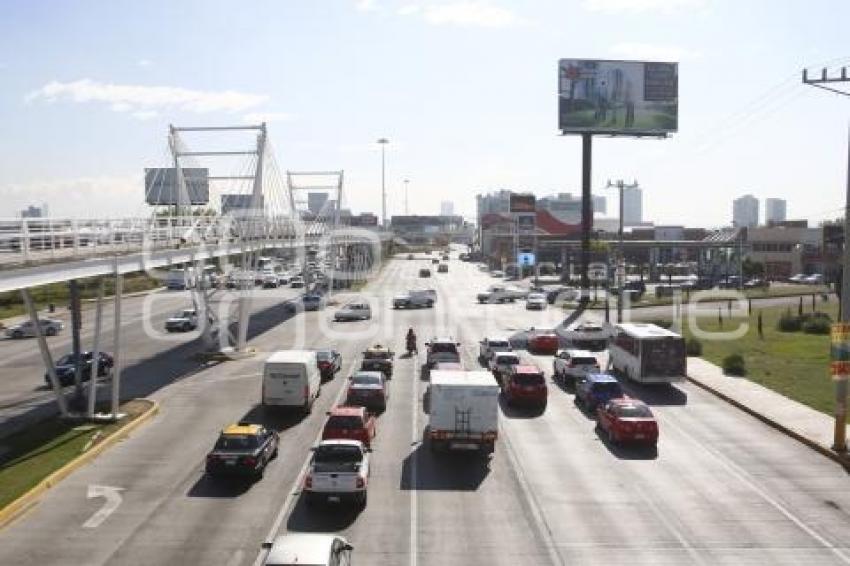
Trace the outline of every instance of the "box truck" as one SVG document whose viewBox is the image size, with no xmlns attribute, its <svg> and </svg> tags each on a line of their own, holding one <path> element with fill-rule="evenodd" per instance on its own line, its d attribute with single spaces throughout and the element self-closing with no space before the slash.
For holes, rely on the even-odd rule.
<svg viewBox="0 0 850 566">
<path fill-rule="evenodd" d="M 493 375 L 489 371 L 433 370 L 431 373 L 427 407 L 429 415 L 429 421 L 426 436 L 432 450 L 437 451 L 449 449 L 479 450 L 488 454 L 493 452 L 498 433 L 499 396 L 500 389 Z"/>
</svg>

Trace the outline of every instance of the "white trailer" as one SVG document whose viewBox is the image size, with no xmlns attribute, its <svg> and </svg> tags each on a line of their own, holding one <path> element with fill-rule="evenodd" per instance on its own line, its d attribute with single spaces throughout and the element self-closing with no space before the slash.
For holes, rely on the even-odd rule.
<svg viewBox="0 0 850 566">
<path fill-rule="evenodd" d="M 428 404 L 429 422 L 426 436 L 432 450 L 457 449 L 480 450 L 486 453 L 492 453 L 498 436 L 499 387 L 493 375 L 489 371 L 433 370 L 430 375 L 430 385 L 428 391 Z"/>
</svg>

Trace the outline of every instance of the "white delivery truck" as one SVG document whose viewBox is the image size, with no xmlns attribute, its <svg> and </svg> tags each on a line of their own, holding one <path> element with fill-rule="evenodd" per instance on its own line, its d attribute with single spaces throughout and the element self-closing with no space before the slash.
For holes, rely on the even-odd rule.
<svg viewBox="0 0 850 566">
<path fill-rule="evenodd" d="M 264 407 L 298 408 L 309 414 L 315 399 L 319 394 L 321 378 L 317 364 L 316 351 L 300 350 L 283 350 L 272 353 L 264 363 L 261 402 Z"/>
<path fill-rule="evenodd" d="M 433 370 L 430 375 L 430 385 L 428 391 L 428 403 L 429 423 L 425 434 L 433 451 L 448 449 L 477 449 L 487 453 L 493 453 L 498 431 L 499 395 L 500 389 L 493 375 L 489 371 Z"/>
</svg>

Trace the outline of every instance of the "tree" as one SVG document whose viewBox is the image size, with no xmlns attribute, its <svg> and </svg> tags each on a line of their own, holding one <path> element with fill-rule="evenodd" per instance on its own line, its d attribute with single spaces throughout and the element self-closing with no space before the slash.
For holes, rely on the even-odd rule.
<svg viewBox="0 0 850 566">
<path fill-rule="evenodd" d="M 762 277 L 765 271 L 764 264 L 761 262 L 752 261 L 750 258 L 745 258 L 742 263 L 742 275 L 747 278 L 758 277 Z"/>
</svg>

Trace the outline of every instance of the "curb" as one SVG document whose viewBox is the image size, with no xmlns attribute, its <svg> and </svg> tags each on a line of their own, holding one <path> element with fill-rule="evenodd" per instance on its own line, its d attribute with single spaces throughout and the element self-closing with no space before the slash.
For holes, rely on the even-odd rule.
<svg viewBox="0 0 850 566">
<path fill-rule="evenodd" d="M 126 293 L 122 294 L 122 299 L 137 297 L 160 292 L 167 289 L 165 285 L 146 290 L 130 293 Z M 81 299 L 81 303 L 94 303 L 97 301 L 97 297 L 93 298 Z M 110 300 L 114 300 L 115 295 L 104 295 L 103 300 L 105 301 Z"/>
<path fill-rule="evenodd" d="M 135 419 L 89 450 L 81 454 L 50 474 L 26 492 L 0 509 L 0 529 L 4 528 L 35 505 L 44 493 L 56 485 L 66 477 L 76 470 L 95 458 L 109 447 L 126 438 L 129 434 L 158 413 L 159 405 L 156 401 L 145 399 L 151 403 L 150 407 Z"/>
<path fill-rule="evenodd" d="M 850 457 L 840 455 L 829 448 L 818 443 L 794 430 L 740 402 L 715 388 L 710 386 L 703 382 L 688 375 L 686 377 L 688 381 L 748 414 L 771 427 L 794 439 L 839 464 L 850 474 Z"/>
</svg>

